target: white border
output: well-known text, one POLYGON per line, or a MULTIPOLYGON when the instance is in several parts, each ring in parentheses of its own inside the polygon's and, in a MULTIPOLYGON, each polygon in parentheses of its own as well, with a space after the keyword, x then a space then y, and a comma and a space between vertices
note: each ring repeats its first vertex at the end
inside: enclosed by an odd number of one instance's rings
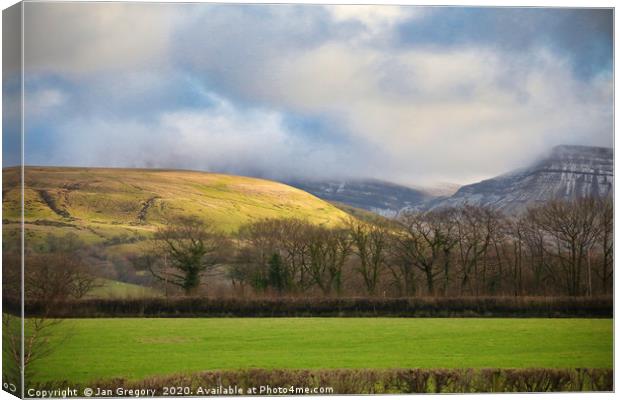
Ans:
MULTIPOLYGON (((445 6, 472 6, 495 7, 562 7, 566 8, 589 7, 615 8, 615 2, 608 0, 591 0, 587 1, 579 0, 523 0, 519 1, 509 0, 502 1, 482 0, 474 1, 460 0, 440 1, 436 0, 416 1, 395 1, 377 0, 373 1, 361 0, 343 0, 333 1, 325 0, 303 1, 296 0, 286 1, 227 0, 226 3, 240 3, 253 4, 276 3, 311 4, 371 4, 394 5, 445 6)), ((542 396, 547 399, 594 399, 613 398, 614 394, 598 393, 576 393, 528 394, 474 394, 458 395, 467 398, 474 398, 480 396, 490 399, 524 399, 542 396)), ((194 1, 170 0, 159 2, 166 3, 224 3, 221 1, 194 1)), ((618 34, 614 28, 614 78, 617 72, 615 61, 615 55, 618 44, 618 34)), ((614 150, 615 148, 615 116, 616 112, 615 95, 618 88, 618 82, 614 79, 614 150)), ((14 0, 3 1, 2 10, 19 2, 14 0)), ((0 400, 16 398, 3 391, 0 391, 0 400)), ((614 345, 618 337, 617 321, 614 317, 614 345)), ((619 273, 614 273, 614 288, 619 286, 620 280, 619 273)), ((620 234, 614 230, 614 255, 620 234)), ((619 365, 620 358, 614 347, 614 366, 619 365)), ((437 398, 432 395, 416 395, 416 398, 425 399, 437 398)), ((24 8, 22 8, 22 68, 23 66, 23 28, 23 16, 24 8)), ((618 371, 614 370, 615 384, 620 384, 618 371)), ((396 395, 388 397, 399 399, 411 398, 405 395, 396 395)), ((618 188, 614 184, 614 199, 618 199, 618 188)), ((324 396, 305 396, 309 399, 324 399, 324 396)), ((78 2, 103 2, 98 0, 74 0, 78 2)), ((614 308, 618 309, 619 301, 615 296, 614 301, 614 308)), ((22 134, 22 161, 24 154, 24 135, 22 134)), ((24 103, 23 88, 23 69, 22 72, 22 108, 24 103)), ((617 202, 614 200, 614 218, 616 218, 617 202)), ((614 267, 619 266, 618 258, 615 257, 614 267)), ((154 2, 147 0, 133 0, 133 2, 154 2)), ((44 2, 39 0, 26 0, 23 2, 44 2)), ((347 396, 347 398, 363 398, 363 396, 347 396)), ((24 116, 22 111, 22 133, 23 133, 24 116)), ((0 96, 0 111, 2 108, 2 96, 0 96)), ((1 40, 1 17, 0 19, 0 44, 1 40)), ((22 230, 22 252, 24 238, 22 230)), ((0 150, 0 165, 2 161, 2 155, 0 150)), ((343 398, 346 396, 331 396, 338 398, 343 398)), ((248 399, 252 397, 238 397, 242 399, 248 399)), ((614 177, 615 175, 615 156, 614 158, 614 177)), ((614 26, 615 24, 615 9, 614 11, 614 26)), ((0 51, 0 66, 2 58, 0 51)), ((119 1, 106 1, 110 2, 121 2, 119 1)))

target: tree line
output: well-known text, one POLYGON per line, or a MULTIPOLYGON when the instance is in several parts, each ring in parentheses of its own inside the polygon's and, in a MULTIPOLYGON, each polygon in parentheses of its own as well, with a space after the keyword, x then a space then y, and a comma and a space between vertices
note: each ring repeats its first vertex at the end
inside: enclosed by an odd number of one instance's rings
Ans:
POLYGON ((199 293, 201 285, 218 274, 229 281, 231 295, 318 296, 340 296, 344 295, 396 297, 407 296, 551 296, 558 295, 579 296, 611 294, 613 277, 613 207, 611 199, 582 198, 574 201, 550 201, 532 208, 518 216, 509 216, 488 207, 466 206, 421 212, 405 211, 396 218, 379 223, 362 221, 353 217, 336 226, 318 226, 297 218, 265 219, 244 225, 234 238, 226 238, 214 231, 211 226, 194 218, 181 218, 157 231, 147 252, 132 261, 136 267, 147 270, 167 287, 176 286, 189 295, 199 293))

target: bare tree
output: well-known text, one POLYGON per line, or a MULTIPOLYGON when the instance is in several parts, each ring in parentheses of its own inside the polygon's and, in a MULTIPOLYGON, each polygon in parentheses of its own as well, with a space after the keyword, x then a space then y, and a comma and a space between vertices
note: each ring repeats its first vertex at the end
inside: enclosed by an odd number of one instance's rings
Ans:
POLYGON ((461 280, 461 295, 467 290, 472 291, 472 282, 474 286, 473 294, 479 295, 479 284, 478 269, 480 262, 487 252, 496 225, 493 221, 497 215, 491 209, 466 205, 458 210, 458 214, 455 220, 456 232, 458 239, 458 264, 460 268, 461 280))
POLYGON ((551 288, 555 286, 558 279, 554 264, 551 257, 546 249, 547 242, 545 232, 538 228, 534 216, 534 212, 529 211, 526 214, 520 217, 522 227, 524 250, 525 256, 527 259, 527 265, 530 272, 532 281, 526 291, 530 294, 539 294, 546 295, 550 293, 551 288))
POLYGON ((80 299, 98 285, 96 279, 87 269, 81 258, 73 253, 60 252, 56 253, 35 254, 27 256, 28 264, 25 273, 26 301, 32 300, 43 301, 49 304, 68 299, 80 299))
POLYGON ((265 219, 245 225, 240 231, 241 246, 238 261, 239 265, 232 269, 237 277, 252 282, 255 289, 265 289, 271 286, 279 292, 305 290, 315 285, 325 294, 329 294, 334 290, 339 294, 342 288, 343 276, 343 267, 350 253, 351 243, 347 232, 342 229, 315 226, 301 219, 265 219), (278 270, 277 279, 274 271, 278 270))
POLYGON ((497 259, 500 266, 505 262, 511 266, 510 281, 512 286, 511 291, 514 296, 518 296, 523 294, 523 270, 525 254, 524 248, 525 246, 525 238, 527 229, 526 222, 521 218, 514 218, 507 221, 505 227, 505 233, 508 239, 508 243, 504 244, 501 248, 496 250, 497 259))
POLYGON ((281 258, 282 278, 284 284, 283 291, 290 291, 305 290, 314 283, 309 275, 308 266, 308 251, 309 235, 314 227, 306 221, 292 218, 284 219, 264 219, 244 225, 239 231, 240 243, 238 262, 239 266, 233 268, 236 275, 251 283, 255 289, 266 289, 268 285, 268 278, 267 273, 269 260, 276 254, 281 258))
POLYGON ((309 262, 308 258, 309 250, 309 239, 312 235, 314 231, 314 226, 307 221, 295 218, 278 219, 279 231, 278 239, 283 257, 287 268, 287 273, 291 281, 291 290, 296 291, 308 289, 314 283, 309 270, 309 262))
POLYGON ((566 290, 568 295, 574 296, 583 294, 582 289, 583 270, 587 263, 587 256, 600 231, 600 226, 596 222, 596 200, 589 198, 583 198, 571 202, 565 201, 552 201, 542 206, 529 211, 530 216, 536 227, 546 234, 546 242, 545 251, 552 255, 560 267, 563 274, 566 290))
MULTIPOLYGON (((21 342, 22 333, 21 328, 21 304, 23 297, 21 289, 21 254, 18 252, 19 244, 12 246, 6 246, 9 244, 5 233, 2 256, 3 302, 2 328, 3 362, 3 382, 8 383, 13 383, 18 391, 22 388, 18 383, 21 379, 21 357, 22 353, 21 342)), ((15 395, 22 395, 19 392, 15 395)))
POLYGON ((212 270, 222 259, 222 249, 227 247, 222 236, 214 232, 208 224, 194 217, 179 217, 158 230, 154 235, 152 251, 160 257, 157 261, 149 258, 153 262, 149 262, 146 266, 153 276, 162 281, 182 288, 186 295, 194 294, 201 283, 202 276, 207 272, 212 270))
POLYGON ((601 267, 597 272, 602 284, 603 293, 610 293, 612 288, 611 285, 613 274, 613 223, 613 201, 609 198, 601 199, 596 203, 597 212, 598 216, 597 220, 599 227, 598 232, 597 243, 602 254, 601 267))
POLYGON ((396 236, 396 245, 402 259, 408 259, 409 263, 423 272, 426 279, 427 293, 431 296, 435 294, 435 281, 437 276, 443 274, 446 281, 444 285, 444 291, 447 290, 447 283, 450 258, 450 253, 456 242, 453 232, 453 225, 451 221, 451 210, 433 211, 423 213, 411 212, 405 212, 399 217, 398 221, 402 229, 402 234, 396 236))
POLYGON ((229 276, 237 282, 247 283, 256 290, 263 291, 267 289, 268 283, 268 264, 270 257, 279 252, 278 247, 278 243, 279 229, 275 220, 270 220, 266 219, 246 224, 240 228, 237 256, 237 259, 234 266, 229 269, 229 276))
POLYGON ((382 226, 366 223, 352 218, 347 221, 348 230, 352 240, 354 252, 358 257, 359 264, 357 270, 362 276, 368 295, 375 295, 381 271, 386 265, 388 253, 388 229, 382 226))
POLYGON ((479 280, 478 287, 485 293, 494 295, 503 290, 503 282, 506 265, 511 261, 511 255, 504 252, 509 239, 508 234, 508 223, 505 217, 501 212, 487 207, 482 207, 481 212, 489 242, 482 256, 482 276, 479 280))
MULTIPOLYGON (((3 337, 5 353, 16 368, 8 373, 18 376, 22 373, 22 359, 24 375, 27 381, 33 378, 33 363, 53 352, 62 343, 62 337, 58 337, 53 342, 54 328, 63 321, 53 317, 54 311, 68 300, 81 299, 96 286, 96 279, 87 269, 78 252, 78 247, 72 248, 71 253, 67 247, 53 248, 54 253, 26 253, 24 275, 24 291, 23 295, 26 302, 36 305, 36 311, 31 315, 25 315, 26 319, 24 326, 22 343, 21 317, 3 313, 3 337)), ((19 258, 13 258, 11 263, 14 268, 19 258)), ((53 241, 58 242, 63 241, 54 237, 53 241)), ((5 264, 5 269, 10 266, 5 264)))
POLYGON ((393 278, 392 284, 397 288, 399 295, 412 296, 417 293, 417 286, 415 268, 411 260, 406 251, 403 251, 404 237, 403 233, 395 232, 391 232, 388 236, 388 242, 387 251, 389 259, 387 263, 387 267, 393 278))
POLYGON ((322 227, 315 227, 311 232, 308 238, 308 270, 313 280, 325 295, 331 294, 334 289, 339 296, 341 294, 343 279, 343 267, 351 250, 352 243, 347 231, 335 228, 331 229, 322 227))

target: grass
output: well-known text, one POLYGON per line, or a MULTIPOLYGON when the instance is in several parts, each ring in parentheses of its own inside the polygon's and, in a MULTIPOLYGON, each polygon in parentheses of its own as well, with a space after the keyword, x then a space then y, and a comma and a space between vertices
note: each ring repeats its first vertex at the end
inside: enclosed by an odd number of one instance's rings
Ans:
POLYGON ((96 287, 88 293, 87 298, 122 298, 120 299, 135 298, 155 297, 163 295, 155 289, 139 285, 112 280, 100 278, 96 282, 96 287))
MULTIPOLYGON (((277 182, 246 177, 190 171, 135 169, 34 167, 26 167, 25 172, 24 201, 27 245, 31 246, 47 233, 62 234, 74 232, 90 243, 104 242, 118 235, 147 236, 168 219, 175 216, 194 216, 211 221, 216 229, 226 233, 234 232, 243 224, 260 218, 297 217, 316 224, 335 225, 348 216, 345 212, 306 192, 277 182)), ((4 186, 3 217, 7 228, 15 230, 19 227, 20 210, 19 169, 6 167, 3 171, 4 186)))
POLYGON ((53 341, 58 347, 35 366, 37 381, 66 380, 77 382, 114 378, 140 379, 149 376, 212 370, 230 370, 246 368, 275 368, 298 369, 341 368, 520 368, 534 367, 555 368, 612 368, 612 319, 467 319, 313 318, 143 319, 83 319, 67 320, 58 325, 53 341))

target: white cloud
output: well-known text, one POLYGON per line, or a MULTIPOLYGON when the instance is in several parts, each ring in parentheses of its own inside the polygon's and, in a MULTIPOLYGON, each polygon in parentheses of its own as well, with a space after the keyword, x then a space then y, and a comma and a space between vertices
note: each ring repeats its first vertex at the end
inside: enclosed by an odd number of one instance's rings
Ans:
POLYGON ((366 27, 369 33, 375 34, 383 30, 388 29, 400 22, 423 14, 422 8, 414 7, 405 7, 386 5, 331 5, 325 6, 336 22, 348 22, 353 21, 361 23, 366 27))
MULTIPOLYGON (((164 113, 152 123, 128 119, 76 119, 60 127, 59 137, 48 150, 53 155, 33 154, 32 163, 39 163, 47 158, 46 164, 65 164, 85 166, 118 166, 198 169, 209 171, 262 176, 281 179, 302 176, 327 177, 337 173, 342 162, 349 160, 339 149, 330 144, 308 139, 287 128, 282 115, 276 111, 264 109, 240 109, 225 99, 211 94, 213 106, 201 109, 187 109, 164 113)), ((352 167, 356 160, 350 160, 352 167)))
POLYGON ((253 100, 302 113, 328 116, 344 125, 357 140, 373 144, 383 159, 385 178, 414 182, 422 180, 454 180, 465 182, 501 173, 529 162, 553 145, 569 143, 580 143, 610 146, 612 139, 612 108, 611 77, 601 77, 594 82, 578 80, 564 60, 544 50, 515 53, 502 53, 483 48, 423 48, 383 51, 379 49, 333 42, 290 58, 266 60, 270 75, 253 74, 250 79, 261 84, 247 86, 247 93, 253 100))
POLYGON ((25 118, 38 117, 54 111, 54 109, 66 103, 66 94, 55 88, 42 88, 44 89, 31 90, 27 90, 25 96, 25 118))

